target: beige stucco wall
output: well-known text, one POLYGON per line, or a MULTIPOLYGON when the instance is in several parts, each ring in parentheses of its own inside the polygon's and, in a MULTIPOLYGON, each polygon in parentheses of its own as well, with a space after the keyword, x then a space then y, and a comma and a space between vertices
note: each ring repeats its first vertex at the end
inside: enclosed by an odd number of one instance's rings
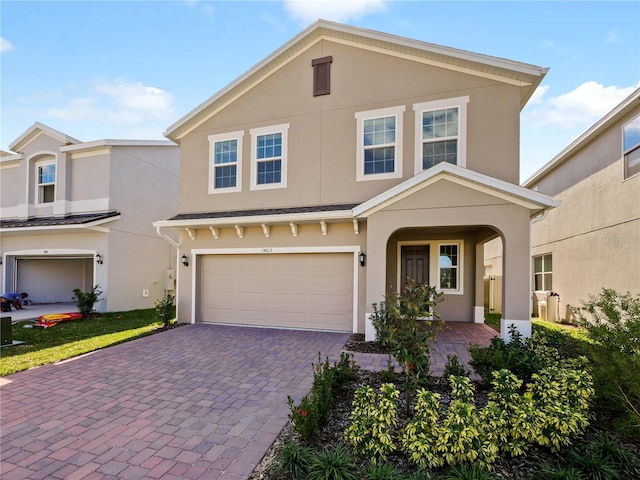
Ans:
POLYGON ((640 175, 623 181, 622 126, 640 112, 636 109, 612 125, 531 187, 550 194, 562 203, 559 207, 550 211, 542 220, 532 223, 532 256, 551 253, 553 258, 553 288, 560 296, 560 319, 566 319, 567 305, 578 305, 591 294, 598 294, 604 288, 614 288, 620 291, 640 294, 640 175))
POLYGON ((414 103, 468 96, 466 167, 514 183, 518 182, 519 94, 519 87, 502 84, 483 78, 372 52, 324 40, 313 46, 217 113, 181 140, 180 212, 200 212, 287 206, 362 202, 414 175, 415 125, 414 103), (403 178, 396 179, 356 182, 356 112, 402 105, 406 108, 403 117, 403 178), (250 129, 288 123, 288 188, 258 191, 250 191, 250 129), (208 135, 240 131, 244 132, 243 143, 242 192, 208 195, 209 159, 208 135), (331 95, 312 97, 312 59, 329 55, 333 57, 331 68, 331 95))

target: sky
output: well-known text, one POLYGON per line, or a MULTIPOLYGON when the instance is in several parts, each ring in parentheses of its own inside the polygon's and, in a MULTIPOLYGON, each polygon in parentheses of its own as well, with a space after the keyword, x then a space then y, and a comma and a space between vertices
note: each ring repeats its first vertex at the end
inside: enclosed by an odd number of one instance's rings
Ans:
POLYGON ((37 121, 82 141, 105 139, 162 139, 167 128, 320 18, 436 44, 540 66, 551 69, 521 114, 521 182, 528 178, 640 86, 640 1, 447 1, 347 0, 213 1, 58 1, 0 0, 0 149, 9 151, 8 146, 37 121))

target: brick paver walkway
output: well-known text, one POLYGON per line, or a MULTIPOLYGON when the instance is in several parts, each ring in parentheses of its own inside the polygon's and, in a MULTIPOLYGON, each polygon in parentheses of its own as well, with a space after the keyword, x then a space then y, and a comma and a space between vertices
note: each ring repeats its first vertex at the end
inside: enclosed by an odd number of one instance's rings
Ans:
MULTIPOLYGON (((287 421, 286 395, 298 400, 309 391, 312 381, 311 363, 317 361, 318 351, 333 360, 338 357, 350 334, 280 330, 194 324, 119 345, 55 365, 49 365, 0 379, 0 475, 3 480, 24 479, 163 479, 245 479, 260 461, 287 421)), ((488 343, 495 332, 485 325, 447 324, 432 349, 432 371, 435 375, 445 367, 447 354, 456 354, 464 361, 468 360, 466 346, 470 343, 488 343)), ((363 368, 378 369, 387 368, 387 356, 378 355, 373 358, 360 356, 356 359, 363 368)))

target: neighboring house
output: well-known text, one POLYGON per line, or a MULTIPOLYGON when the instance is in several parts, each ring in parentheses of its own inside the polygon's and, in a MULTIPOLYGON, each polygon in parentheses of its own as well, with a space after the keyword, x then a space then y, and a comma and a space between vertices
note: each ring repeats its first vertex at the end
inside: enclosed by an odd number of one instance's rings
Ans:
POLYGON ((640 89, 638 89, 526 181, 523 186, 550 195, 560 202, 560 206, 532 221, 532 287, 535 298, 544 299, 547 291, 559 294, 557 311, 547 312, 561 320, 573 321, 569 306, 579 306, 591 295, 599 294, 603 288, 612 288, 624 293, 640 294, 640 89))
POLYGON ((529 219, 553 205, 552 198, 519 186, 519 114, 548 70, 539 67, 320 20, 167 129, 166 136, 181 145, 180 214, 154 223, 178 248, 183 262, 178 271, 178 320, 185 322, 209 322, 359 332, 374 337, 369 315, 387 292, 403 289, 407 277, 432 284, 445 295, 436 312, 446 321, 483 322, 483 243, 500 236, 507 252, 504 274, 512 280, 504 286, 503 324, 516 324, 526 335, 530 330, 529 301, 529 219))
POLYGON ((162 297, 165 291, 174 289, 175 250, 158 236, 151 222, 177 209, 179 161, 179 146, 167 141, 109 140, 82 142, 40 123, 35 123, 9 146, 16 154, 0 158, 0 251, 2 255, 2 291, 27 291, 33 303, 71 302, 75 287, 87 292, 98 284, 103 292, 103 300, 95 306, 100 311, 117 311, 153 307, 153 299, 162 297))

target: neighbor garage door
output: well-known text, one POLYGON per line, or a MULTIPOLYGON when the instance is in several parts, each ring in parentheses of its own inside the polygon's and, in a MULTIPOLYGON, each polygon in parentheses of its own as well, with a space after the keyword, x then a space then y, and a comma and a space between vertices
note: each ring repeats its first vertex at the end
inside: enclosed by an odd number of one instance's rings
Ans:
POLYGON ((310 254, 220 255, 204 255, 200 261, 200 306, 198 320, 206 322, 345 331, 352 331, 354 287, 353 282, 353 254, 341 253, 314 253, 310 254))
POLYGON ((84 291, 92 289, 93 273, 93 262, 91 258, 66 258, 49 258, 45 259, 37 258, 21 258, 17 260, 17 290, 27 292, 34 303, 45 303, 72 302, 73 290, 78 288, 84 291))

